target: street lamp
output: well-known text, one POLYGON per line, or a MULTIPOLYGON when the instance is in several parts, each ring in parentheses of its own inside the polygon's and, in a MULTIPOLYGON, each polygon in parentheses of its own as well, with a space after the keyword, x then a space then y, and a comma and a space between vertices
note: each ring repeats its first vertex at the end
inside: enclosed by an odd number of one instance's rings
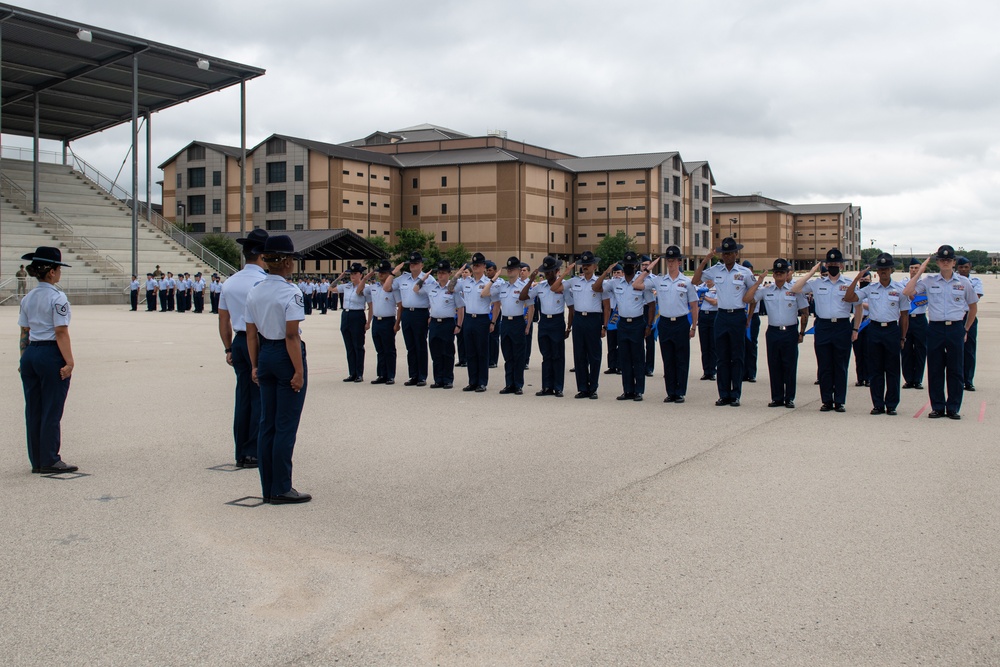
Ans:
POLYGON ((182 227, 186 232, 186 205, 183 203, 178 203, 177 208, 182 216, 182 227))
POLYGON ((730 223, 728 237, 732 237, 733 224, 734 225, 738 224, 738 218, 733 217, 733 218, 728 219, 730 223))

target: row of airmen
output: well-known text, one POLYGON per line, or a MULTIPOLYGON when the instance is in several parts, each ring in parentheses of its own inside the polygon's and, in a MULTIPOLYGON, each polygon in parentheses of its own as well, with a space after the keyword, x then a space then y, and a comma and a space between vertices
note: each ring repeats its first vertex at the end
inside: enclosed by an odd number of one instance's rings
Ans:
POLYGON ((138 311, 140 290, 146 290, 146 312, 154 312, 159 301, 160 312, 185 312, 204 313, 204 296, 207 287, 210 298, 211 312, 217 315, 219 298, 222 290, 222 283, 218 274, 212 274, 210 282, 206 283, 199 271, 192 277, 190 273, 180 273, 175 279, 172 272, 168 272, 157 279, 153 273, 147 273, 144 287, 136 275, 132 275, 130 286, 130 303, 132 311, 138 311))

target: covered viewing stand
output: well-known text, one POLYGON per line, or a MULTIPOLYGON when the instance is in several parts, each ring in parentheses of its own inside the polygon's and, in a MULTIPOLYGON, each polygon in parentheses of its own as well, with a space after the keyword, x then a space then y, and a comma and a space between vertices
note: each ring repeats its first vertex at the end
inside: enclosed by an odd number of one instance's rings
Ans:
POLYGON ((152 173, 150 114, 238 84, 240 88, 241 152, 241 230, 245 230, 246 81, 265 74, 265 70, 21 8, 0 3, 0 133, 34 137, 33 206, 36 214, 39 206, 39 139, 62 141, 64 163, 70 142, 131 120, 132 179, 131 194, 132 228, 132 273, 137 273, 138 255, 137 240, 139 211, 138 174, 139 117, 145 118, 146 167, 145 206, 150 206, 152 173))
MULTIPOLYGON (((331 229, 333 230, 275 231, 270 233, 290 236, 297 252, 303 255, 302 263, 312 260, 364 260, 383 259, 388 256, 376 246, 363 237, 348 229, 331 229)), ((234 232, 220 234, 235 239, 246 235, 234 232)), ((299 264, 302 273, 317 273, 308 271, 308 265, 299 264)), ((200 233, 191 235, 199 239, 210 234, 200 233)))

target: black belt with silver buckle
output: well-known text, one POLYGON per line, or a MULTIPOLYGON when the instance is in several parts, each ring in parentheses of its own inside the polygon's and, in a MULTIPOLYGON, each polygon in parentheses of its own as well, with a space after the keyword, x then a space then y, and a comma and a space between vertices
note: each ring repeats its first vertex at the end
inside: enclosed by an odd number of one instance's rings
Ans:
POLYGON ((783 331, 795 328, 795 325, 768 325, 768 327, 774 329, 778 330, 783 331))
POLYGON ((733 313, 744 313, 746 309, 724 309, 720 308, 717 312, 723 312, 732 314, 733 313))

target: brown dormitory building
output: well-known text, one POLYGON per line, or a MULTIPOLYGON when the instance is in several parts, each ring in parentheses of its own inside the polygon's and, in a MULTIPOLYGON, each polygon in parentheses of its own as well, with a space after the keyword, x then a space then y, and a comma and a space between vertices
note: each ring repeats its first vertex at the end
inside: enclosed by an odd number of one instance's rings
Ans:
MULTIPOLYGON (((535 265, 548 253, 568 258, 596 247, 604 237, 623 231, 634 238, 641 253, 660 254, 667 245, 680 245, 692 265, 720 240, 718 234, 735 215, 724 214, 721 226, 713 200, 715 180, 707 161, 684 161, 677 151, 609 156, 581 157, 508 139, 503 131, 476 137, 432 125, 422 125, 390 132, 376 132, 359 140, 336 144, 274 134, 247 151, 247 224, 272 231, 347 229, 364 237, 379 236, 392 243, 395 230, 416 228, 432 234, 443 249, 458 243, 500 261, 513 254, 535 265)), ((236 232, 240 229, 239 149, 196 140, 162 163, 164 217, 188 224, 193 232, 236 232)), ((757 252, 770 253, 772 243, 746 243, 757 218, 747 218, 746 227, 735 231, 754 262, 757 252)), ((342 269, 339 262, 321 261, 303 271, 330 273, 342 269)))

